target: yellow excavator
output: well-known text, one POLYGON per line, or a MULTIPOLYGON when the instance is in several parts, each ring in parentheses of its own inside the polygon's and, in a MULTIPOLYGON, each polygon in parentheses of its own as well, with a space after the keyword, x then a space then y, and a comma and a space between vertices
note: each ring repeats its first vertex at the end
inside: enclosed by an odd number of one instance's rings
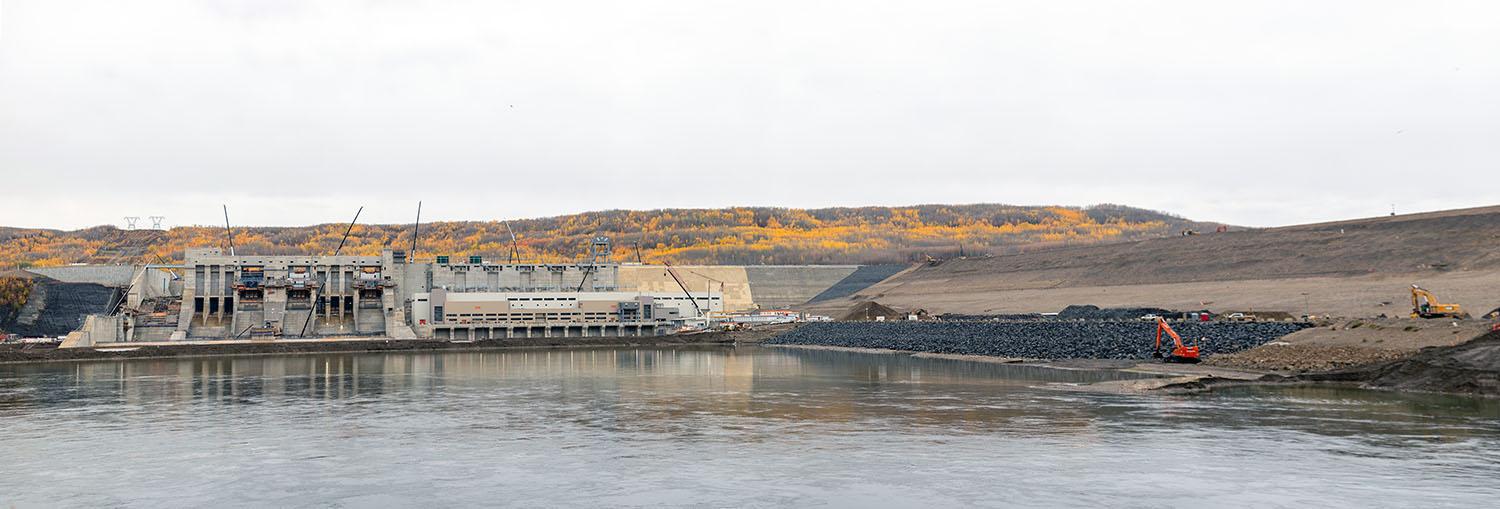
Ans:
POLYGON ((1470 318, 1469 314, 1463 310, 1459 304, 1442 304, 1435 295, 1413 283, 1411 290, 1411 298, 1413 308, 1411 318, 1443 318, 1466 319, 1470 318))

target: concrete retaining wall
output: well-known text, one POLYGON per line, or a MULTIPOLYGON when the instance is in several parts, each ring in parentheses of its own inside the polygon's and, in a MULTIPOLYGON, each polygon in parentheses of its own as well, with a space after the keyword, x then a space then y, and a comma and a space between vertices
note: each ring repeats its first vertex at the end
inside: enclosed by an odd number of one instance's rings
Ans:
POLYGON ((750 266, 745 268, 757 304, 764 308, 786 308, 802 304, 822 293, 856 272, 859 266, 851 265, 839 266, 750 266))
POLYGON ((121 288, 128 286, 135 273, 135 267, 127 265, 83 265, 72 266, 37 268, 28 268, 26 271, 68 283, 89 283, 121 288))
MULTIPOLYGON (((674 266, 691 292, 712 291, 716 296, 722 295, 726 312, 755 309, 756 299, 744 266, 674 266)), ((622 265, 619 269, 620 291, 645 292, 680 295, 681 288, 661 265, 622 265)))
MULTIPOLYGON (((786 308, 803 304, 853 275, 861 267, 854 265, 805 266, 774 265, 756 266, 697 266, 674 266, 690 291, 703 293, 711 288, 714 294, 724 296, 724 308, 728 311, 786 308)), ((682 291, 662 265, 621 265, 619 271, 620 291, 634 291, 673 293, 682 291)))

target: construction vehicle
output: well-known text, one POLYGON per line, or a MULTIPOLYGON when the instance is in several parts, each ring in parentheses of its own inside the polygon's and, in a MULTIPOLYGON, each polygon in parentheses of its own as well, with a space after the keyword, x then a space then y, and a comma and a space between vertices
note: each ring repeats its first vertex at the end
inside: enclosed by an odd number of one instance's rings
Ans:
POLYGON ((1258 320, 1257 316, 1253 314, 1248 314, 1240 312, 1235 312, 1224 316, 1224 321, 1239 322, 1253 322, 1258 320))
POLYGON ((1412 312, 1410 316, 1414 319, 1419 318, 1442 318, 1467 319, 1471 316, 1462 310, 1461 306, 1457 304, 1443 304, 1430 292, 1413 283, 1411 287, 1412 312))
POLYGON ((1170 327, 1165 319, 1158 317, 1155 338, 1155 347, 1152 356, 1168 363, 1200 363, 1200 348, 1196 341, 1192 346, 1186 346, 1177 332, 1170 327), (1170 352, 1164 355, 1162 351, 1162 339, 1164 334, 1170 336, 1174 342, 1174 346, 1170 352))

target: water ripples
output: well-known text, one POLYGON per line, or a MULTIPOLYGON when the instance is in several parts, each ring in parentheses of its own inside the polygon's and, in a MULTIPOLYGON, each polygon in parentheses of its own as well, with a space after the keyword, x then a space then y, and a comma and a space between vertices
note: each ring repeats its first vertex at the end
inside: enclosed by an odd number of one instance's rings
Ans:
POLYGON ((308 356, 0 366, 0 417, 9 469, 0 479, 0 506, 436 506, 469 505, 751 506, 1140 505, 1145 506, 1480 505, 1498 494, 1491 480, 1500 476, 1500 407, 1494 401, 1321 388, 1246 388, 1193 397, 1144 397, 1046 390, 1046 384, 1104 381, 1136 375, 843 352, 743 348, 662 350, 646 349, 308 356))

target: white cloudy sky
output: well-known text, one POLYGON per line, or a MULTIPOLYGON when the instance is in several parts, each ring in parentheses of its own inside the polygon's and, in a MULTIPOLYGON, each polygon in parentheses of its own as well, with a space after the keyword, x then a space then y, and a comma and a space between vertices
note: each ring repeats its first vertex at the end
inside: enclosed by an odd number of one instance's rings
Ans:
POLYGON ((1500 1, 1236 1, 978 0, 974 1, 780 0, 577 1, 0 0, 0 225, 66 227, 121 223, 120 215, 166 215, 170 224, 214 224, 225 202, 239 224, 301 224, 344 221, 362 204, 367 222, 408 222, 418 199, 431 220, 530 217, 599 209, 759 205, 786 206, 996 202, 1022 204, 1126 203, 1244 225, 1273 225, 1384 214, 1500 203, 1500 1))

